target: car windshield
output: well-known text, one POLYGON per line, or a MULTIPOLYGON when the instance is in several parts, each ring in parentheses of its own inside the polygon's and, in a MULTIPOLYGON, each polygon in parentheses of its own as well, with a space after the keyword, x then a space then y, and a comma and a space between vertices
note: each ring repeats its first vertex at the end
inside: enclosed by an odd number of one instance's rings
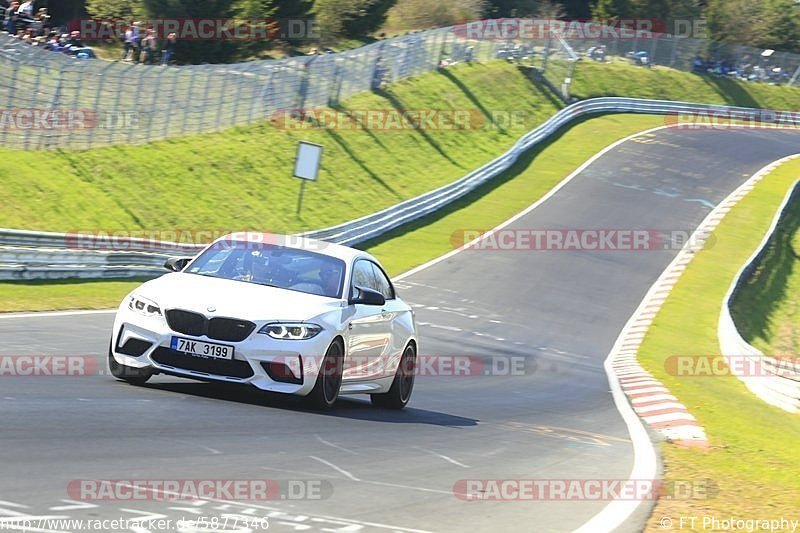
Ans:
POLYGON ((341 298, 345 264, 341 259, 310 251, 262 243, 221 241, 206 250, 192 262, 184 272, 206 276, 240 281, 270 286, 333 298, 341 298))

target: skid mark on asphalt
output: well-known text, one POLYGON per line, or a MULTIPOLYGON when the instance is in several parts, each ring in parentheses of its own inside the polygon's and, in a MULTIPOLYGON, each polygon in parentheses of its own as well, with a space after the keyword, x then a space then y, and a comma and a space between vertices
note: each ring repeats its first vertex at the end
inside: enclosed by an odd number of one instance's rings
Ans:
POLYGON ((713 203, 707 200, 699 198, 688 198, 683 200, 690 202, 694 202, 699 203, 710 209, 712 209, 716 206, 713 203))
POLYGON ((90 509, 98 507, 96 504, 85 502, 81 502, 70 500, 61 500, 61 503, 64 503, 68 505, 62 505, 50 507, 48 510, 53 511, 66 511, 73 510, 90 509))
POLYGON ((388 487, 427 493, 432 493, 448 495, 452 495, 452 491, 403 484, 363 479, 360 478, 356 480, 342 476, 327 474, 312 473, 305 471, 284 469, 269 467, 260 467, 265 470, 288 473, 296 475, 300 475, 316 477, 321 477, 343 481, 347 481, 355 483, 388 487))
POLYGON ((714 209, 715 204, 706 199, 700 198, 681 198, 682 194, 673 188, 673 192, 668 192, 658 187, 652 188, 645 187, 638 184, 629 184, 613 181, 603 177, 597 177, 598 180, 608 183, 613 186, 626 189, 635 190, 665 197, 679 199, 686 202, 695 203, 699 203, 709 209, 714 209))
POLYGON ((611 446, 611 443, 630 443, 629 439, 617 437, 586 431, 574 429, 552 426, 546 426, 526 424, 517 422, 506 422, 496 425, 496 427, 511 431, 521 431, 533 433, 552 438, 598 446, 611 446))
POLYGON ((309 456, 310 458, 315 460, 321 463, 326 465, 340 473, 349 479, 353 481, 359 481, 361 480, 346 470, 328 461, 315 456, 309 456))
POLYGON ((425 452, 442 459, 449 463, 453 464, 462 468, 470 468, 470 466, 460 462, 450 457, 428 449, 417 446, 413 447, 425 452))
POLYGON ((359 453, 352 450, 339 445, 328 441, 324 439, 320 436, 315 434, 315 438, 321 443, 326 445, 346 452, 355 455, 359 453))

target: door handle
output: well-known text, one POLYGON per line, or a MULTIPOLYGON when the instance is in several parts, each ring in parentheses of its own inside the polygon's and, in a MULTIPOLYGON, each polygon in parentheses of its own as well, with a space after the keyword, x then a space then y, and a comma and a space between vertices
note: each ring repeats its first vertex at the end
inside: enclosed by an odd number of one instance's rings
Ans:
POLYGON ((385 309, 382 309, 381 311, 381 315, 384 319, 385 318, 391 315, 391 312, 385 309))

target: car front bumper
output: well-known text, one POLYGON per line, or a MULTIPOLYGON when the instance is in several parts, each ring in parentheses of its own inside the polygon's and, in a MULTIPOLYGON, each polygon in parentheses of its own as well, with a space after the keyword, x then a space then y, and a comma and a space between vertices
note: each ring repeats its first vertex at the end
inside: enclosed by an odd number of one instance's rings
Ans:
POLYGON ((299 341, 273 339, 267 335, 254 332, 242 342, 228 342, 188 335, 172 331, 164 318, 159 316, 151 317, 141 315, 129 309, 123 303, 118 312, 115 320, 111 343, 112 355, 118 363, 128 366, 141 368, 149 366, 161 372, 191 378, 252 385, 261 390, 300 395, 307 395, 314 386, 326 352, 334 337, 333 333, 324 330, 311 339, 299 341), (235 347, 232 361, 183 354, 170 348, 173 337, 177 337, 235 347), (277 369, 283 369, 274 380, 277 369), (301 382, 286 382, 286 376, 289 380, 301 382))

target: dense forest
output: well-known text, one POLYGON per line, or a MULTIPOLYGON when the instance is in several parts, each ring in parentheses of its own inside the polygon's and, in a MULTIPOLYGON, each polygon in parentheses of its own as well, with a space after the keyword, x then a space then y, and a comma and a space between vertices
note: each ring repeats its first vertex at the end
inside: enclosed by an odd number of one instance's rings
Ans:
MULTIPOLYGON (((669 33, 678 21, 702 21, 703 37, 725 44, 746 44, 758 47, 800 52, 800 3, 794 0, 597 0, 591 1, 569 0, 556 1, 552 0, 37 0, 36 7, 48 7, 55 20, 64 22, 82 17, 137 19, 190 18, 302 19, 309 20, 313 18, 320 37, 315 46, 335 46, 348 40, 364 41, 378 37, 482 18, 515 17, 537 17, 578 19, 599 18, 644 18, 661 20, 669 33)), ((184 43, 184 59, 220 61, 246 56, 264 43, 215 41, 199 43, 184 43)), ((292 43, 309 45, 307 37, 304 43, 292 43)))

